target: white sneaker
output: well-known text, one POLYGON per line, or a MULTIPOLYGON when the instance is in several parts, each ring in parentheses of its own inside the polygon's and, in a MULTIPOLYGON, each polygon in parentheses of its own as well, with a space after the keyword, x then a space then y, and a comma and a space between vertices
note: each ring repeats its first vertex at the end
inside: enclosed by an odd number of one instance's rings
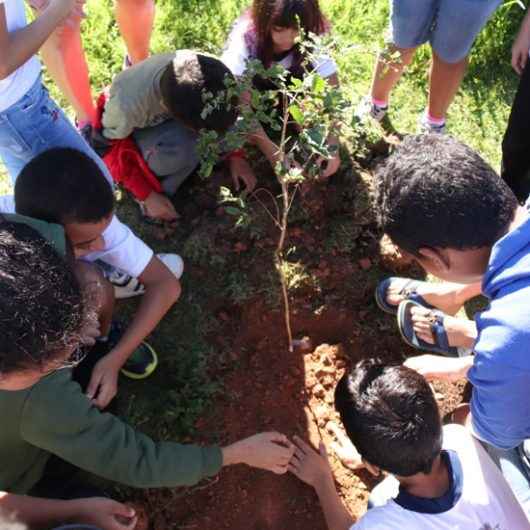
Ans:
POLYGON ((365 119, 369 117, 380 123, 386 115, 388 110, 388 106, 382 107, 374 104, 370 96, 365 96, 360 102, 356 108, 355 115, 360 121, 364 121, 365 119))
POLYGON ((439 125, 433 124, 429 122, 425 113, 420 116, 418 123, 418 134, 444 134, 446 131, 446 123, 439 125))
MULTIPOLYGON (((141 295, 145 292, 145 288, 138 279, 117 269, 110 271, 105 271, 105 275, 109 281, 113 284, 116 299, 125 299, 141 295)), ((184 263, 181 257, 176 254, 167 254, 164 253, 156 255, 169 270, 174 274, 177 279, 180 279, 184 270, 184 263)))

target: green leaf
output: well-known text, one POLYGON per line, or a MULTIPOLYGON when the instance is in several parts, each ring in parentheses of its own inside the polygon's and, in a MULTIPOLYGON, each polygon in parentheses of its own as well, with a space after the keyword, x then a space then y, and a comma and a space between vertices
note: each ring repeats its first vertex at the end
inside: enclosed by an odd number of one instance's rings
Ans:
POLYGON ((300 125, 304 125, 304 119, 303 114, 299 106, 297 105, 292 105, 289 107, 289 111, 294 120, 300 125))
POLYGON ((313 79, 312 89, 315 94, 323 94, 325 90, 326 86, 326 81, 319 75, 315 75, 313 79))

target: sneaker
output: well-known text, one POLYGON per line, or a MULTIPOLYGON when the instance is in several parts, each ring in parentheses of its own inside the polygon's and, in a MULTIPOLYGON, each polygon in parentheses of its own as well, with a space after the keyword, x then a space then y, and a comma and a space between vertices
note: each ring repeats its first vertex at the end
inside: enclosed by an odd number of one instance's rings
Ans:
MULTIPOLYGON (((106 266, 103 270, 105 276, 113 285, 116 299, 125 299, 141 295, 145 292, 145 288, 138 279, 115 268, 109 269, 106 266)), ((175 276, 179 280, 184 272, 184 263, 181 257, 176 254, 166 254, 162 253, 156 255, 175 276)))
POLYGON ((388 105, 384 106, 384 107, 374 104, 370 96, 365 96, 360 102, 355 112, 355 116, 362 122, 367 118, 371 118, 380 124, 386 116, 388 109, 388 105))
POLYGON ((446 131, 446 123, 438 124, 434 124, 430 122, 427 118, 425 113, 420 116, 418 124, 418 134, 444 134, 446 131))
MULTIPOLYGON (((158 365, 158 357, 155 351, 147 342, 143 341, 134 351, 121 369, 121 373, 126 377, 137 380, 146 378, 152 374, 158 365)), ((111 328, 107 340, 103 344, 107 345, 108 352, 116 346, 123 335, 125 328, 124 323, 117 321, 112 321, 111 328)))

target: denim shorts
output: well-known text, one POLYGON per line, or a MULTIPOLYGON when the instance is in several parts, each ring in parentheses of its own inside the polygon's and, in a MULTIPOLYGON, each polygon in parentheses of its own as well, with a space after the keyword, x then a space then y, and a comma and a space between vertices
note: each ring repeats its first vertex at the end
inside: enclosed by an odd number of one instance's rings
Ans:
POLYGON ((390 0, 390 42, 399 48, 415 48, 429 41, 434 52, 444 61, 448 63, 455 63, 460 61, 468 55, 476 37, 503 0, 390 0))
POLYGON ((24 166, 36 156, 42 152, 55 147, 70 147, 83 152, 95 160, 106 177, 112 185, 112 178, 105 164, 80 135, 62 111, 50 97, 46 89, 39 78, 28 92, 18 101, 0 114, 0 157, 5 165, 13 184, 24 166))

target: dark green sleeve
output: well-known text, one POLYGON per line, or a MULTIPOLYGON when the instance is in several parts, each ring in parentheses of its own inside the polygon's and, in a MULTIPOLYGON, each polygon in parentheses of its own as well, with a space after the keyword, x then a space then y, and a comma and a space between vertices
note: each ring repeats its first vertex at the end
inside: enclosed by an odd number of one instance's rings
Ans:
POLYGON ((48 451, 81 468, 104 478, 135 487, 170 487, 195 484, 203 478, 218 473, 222 465, 222 456, 220 448, 185 445, 169 442, 155 442, 137 431, 112 414, 99 412, 82 393, 79 385, 71 380, 68 370, 62 370, 43 379, 34 387, 25 404, 21 427, 21 435, 28 443, 48 451))

